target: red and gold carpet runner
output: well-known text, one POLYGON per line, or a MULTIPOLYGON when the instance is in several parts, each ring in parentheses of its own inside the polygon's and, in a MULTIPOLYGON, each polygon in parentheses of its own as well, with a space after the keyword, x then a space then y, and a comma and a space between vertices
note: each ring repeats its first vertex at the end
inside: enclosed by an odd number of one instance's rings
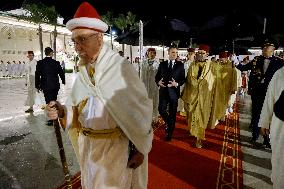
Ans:
MULTIPOLYGON (((225 122, 219 124, 215 129, 206 131, 206 140, 203 144, 203 148, 201 149, 195 148, 195 139, 188 134, 185 118, 177 116, 176 128, 171 142, 166 142, 165 139, 164 127, 161 125, 155 128, 155 133, 152 150, 149 155, 149 178, 148 189, 155 189, 225 189, 230 188, 236 189, 243 188, 242 156, 240 143, 239 120, 238 113, 232 113, 226 120, 225 122)), ((73 177, 73 189, 81 188, 80 183, 80 175, 79 173, 73 177)), ((63 189, 67 189, 65 184, 58 188, 63 189)))

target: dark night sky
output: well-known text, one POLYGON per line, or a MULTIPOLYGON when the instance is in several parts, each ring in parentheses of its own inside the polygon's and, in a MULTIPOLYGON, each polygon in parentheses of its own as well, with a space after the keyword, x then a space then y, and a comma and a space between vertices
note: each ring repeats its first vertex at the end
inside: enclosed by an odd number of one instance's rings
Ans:
MULTIPOLYGON (((105 14, 109 9, 117 13, 124 13, 130 10, 136 14, 142 19, 145 20, 157 17, 167 16, 173 18, 177 18, 187 22, 189 24, 197 25, 205 22, 211 18, 219 15, 230 14, 234 12, 238 12, 238 14, 257 14, 263 16, 277 18, 274 16, 282 16, 283 19, 284 10, 277 1, 271 1, 266 4, 262 3, 266 0, 251 1, 247 0, 232 1, 228 0, 226 4, 224 1, 208 1, 194 0, 196 1, 188 0, 167 0, 163 1, 147 0, 140 1, 134 0, 86 0, 89 2, 97 9, 100 14, 105 14)), ((41 1, 48 5, 55 5, 58 12, 67 20, 71 18, 79 5, 84 0, 32 0, 35 1, 41 1)), ((20 7, 23 1, 24 0, 0 0, 0 9, 7 10, 20 7)))
MULTIPOLYGON (((98 12, 102 15, 111 10, 117 14, 120 13, 126 13, 127 11, 131 11, 144 21, 160 18, 174 18, 182 20, 191 27, 200 28, 206 26, 211 27, 215 25, 215 21, 209 23, 207 22, 218 16, 226 16, 227 27, 222 32, 230 36, 235 35, 246 36, 257 35, 262 32, 264 16, 267 18, 267 34, 270 35, 279 33, 284 35, 284 7, 279 5, 279 1, 267 0, 250 1, 248 0, 232 0, 222 1, 182 0, 167 0, 163 1, 157 0, 145 0, 141 1, 133 0, 86 0, 96 8, 98 12)), ((57 12, 65 19, 64 23, 71 18, 72 18, 77 8, 84 0, 32 0, 35 1, 40 1, 47 5, 55 5, 57 12)), ((21 7, 23 0, 0 0, 0 10, 7 10, 21 7)), ((202 35, 207 36, 206 32, 202 35)), ((214 33, 214 31, 210 31, 210 33, 214 33)), ((221 32, 216 30, 216 33, 221 32)))

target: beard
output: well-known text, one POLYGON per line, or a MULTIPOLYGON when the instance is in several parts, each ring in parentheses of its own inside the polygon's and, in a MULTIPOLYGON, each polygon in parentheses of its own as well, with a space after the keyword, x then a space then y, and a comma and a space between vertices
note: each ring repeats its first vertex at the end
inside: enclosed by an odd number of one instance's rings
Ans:
POLYGON ((196 60, 199 61, 204 61, 205 59, 206 58, 202 55, 197 54, 196 56, 196 60))
POLYGON ((92 57, 88 56, 89 55, 85 52, 77 52, 78 56, 80 57, 79 64, 80 65, 85 65, 92 62, 92 57))
POLYGON ((81 65, 85 65, 91 62, 91 61, 85 58, 81 58, 80 56, 79 64, 77 65, 83 66, 81 65))

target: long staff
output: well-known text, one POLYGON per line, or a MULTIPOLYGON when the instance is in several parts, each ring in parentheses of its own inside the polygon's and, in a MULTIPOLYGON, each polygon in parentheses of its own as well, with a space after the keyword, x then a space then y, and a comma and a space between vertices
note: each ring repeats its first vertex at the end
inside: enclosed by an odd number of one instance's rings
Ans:
POLYGON ((59 150, 60 157, 63 169, 64 174, 65 176, 65 180, 67 184, 67 188, 70 189, 72 189, 72 186, 71 179, 69 171, 68 166, 66 159, 66 157, 63 145, 62 138, 60 130, 60 126, 58 120, 54 120, 53 123, 57 140, 57 142, 59 150))

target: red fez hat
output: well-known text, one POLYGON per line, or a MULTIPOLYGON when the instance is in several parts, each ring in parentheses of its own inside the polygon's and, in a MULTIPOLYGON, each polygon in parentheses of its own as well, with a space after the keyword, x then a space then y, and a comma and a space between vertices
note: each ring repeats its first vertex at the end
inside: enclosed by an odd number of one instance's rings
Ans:
POLYGON ((87 2, 83 2, 79 7, 76 12, 73 19, 69 20, 66 24, 66 27, 71 31, 75 29, 81 29, 83 28, 90 29, 101 32, 106 32, 108 29, 108 25, 104 22, 102 21, 100 16, 96 10, 92 5, 87 2))
POLYGON ((228 53, 226 52, 220 52, 219 54, 219 58, 228 58, 228 53))
POLYGON ((187 51, 190 52, 195 52, 195 48, 188 48, 187 51))
POLYGON ((156 49, 154 48, 147 48, 149 49, 146 51, 150 52, 148 51, 152 51, 156 52, 156 49))
POLYGON ((210 47, 208 45, 202 44, 200 45, 199 46, 199 50, 203 50, 207 52, 208 54, 209 52, 210 47))

